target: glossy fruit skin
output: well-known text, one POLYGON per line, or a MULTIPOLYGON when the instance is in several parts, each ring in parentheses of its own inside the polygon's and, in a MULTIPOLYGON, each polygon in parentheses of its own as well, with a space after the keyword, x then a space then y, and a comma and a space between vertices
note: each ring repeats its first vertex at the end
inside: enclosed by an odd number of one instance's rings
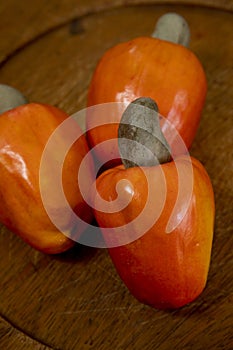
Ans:
MULTIPOLYGON (((159 218, 147 232, 139 238, 125 245, 117 246, 108 249, 111 258, 119 275, 133 296, 143 303, 159 309, 172 309, 181 307, 195 300, 202 292, 206 284, 210 262, 213 233, 215 207, 213 189, 208 175, 201 163, 197 159, 191 158, 193 170, 193 189, 190 202, 181 203, 180 210, 187 205, 187 211, 183 219, 173 231, 166 234, 166 225, 174 207, 178 192, 176 166, 174 161, 163 164, 162 168, 166 180, 167 192, 165 204, 159 218)), ((108 201, 116 198, 116 184, 123 179, 130 180, 134 189, 134 195, 129 205, 119 213, 105 213, 95 210, 95 217, 100 227, 104 228, 122 226, 131 221, 141 212, 146 202, 147 194, 146 178, 143 174, 142 169, 138 167, 125 169, 122 165, 104 172, 96 181, 97 189, 101 197, 108 201)), ((150 216, 155 214, 157 206, 156 193, 161 184, 160 170, 158 166, 143 168, 143 170, 150 181, 154 181, 153 186, 156 200, 151 205, 150 216)), ((187 165, 187 156, 177 157, 177 163, 185 172, 187 165)), ((127 190, 120 192, 123 197, 129 195, 127 190)), ((105 232, 105 241, 109 240, 105 232)), ((139 226, 135 225, 135 233, 139 226)), ((125 236, 129 233, 123 230, 125 236)), ((179 217, 180 211, 176 216, 179 217)))
MULTIPOLYGON (((0 117, 0 170, 1 174, 0 183, 0 221, 13 232, 20 236, 23 240, 39 251, 50 254, 61 253, 74 245, 74 240, 70 239, 72 233, 78 235, 82 233, 83 227, 73 227, 73 222, 65 215, 64 208, 60 206, 59 197, 54 209, 63 222, 64 231, 67 235, 63 234, 50 220, 45 209, 42 201, 39 183, 39 172, 42 153, 49 138, 58 126, 69 117, 66 113, 55 107, 37 103, 29 103, 3 113, 0 117)), ((92 220, 92 211, 86 204, 81 195, 77 180, 77 173, 81 161, 89 150, 85 137, 81 136, 70 149, 65 159, 62 174, 62 182, 64 193, 70 206, 78 216, 87 222, 92 220)), ((54 149, 50 155, 51 160, 48 165, 48 177, 42 179, 44 184, 48 183, 47 187, 49 199, 57 194, 52 192, 50 183, 56 180, 56 173, 52 170, 54 166, 65 141, 66 138, 64 134, 64 139, 59 139, 57 143, 57 149, 54 149)), ((91 163, 86 176, 86 184, 88 188, 93 181, 91 163)), ((82 132, 76 124, 77 135, 82 132)))
MULTIPOLYGON (((139 37, 130 41, 119 44, 108 50, 99 61, 95 70, 89 87, 88 98, 88 106, 110 102, 123 102, 128 103, 141 96, 150 97, 156 101, 161 115, 169 120, 179 133, 188 149, 191 145, 196 134, 205 100, 207 89, 207 83, 205 73, 199 60, 192 51, 183 46, 166 41, 149 37, 139 37)), ((91 147, 110 138, 117 138, 117 134, 118 124, 94 128, 87 133, 89 143, 91 147)), ((173 150, 174 155, 181 154, 179 147, 173 138, 174 132, 167 130, 167 128, 162 128, 164 134, 173 150)), ((87 126, 90 130, 97 122, 87 115, 87 126)), ((102 151, 97 153, 97 157, 101 160, 106 158, 102 151)), ((119 158, 119 152, 115 151, 115 158, 119 158)), ((108 153, 109 149, 104 150, 108 153)))

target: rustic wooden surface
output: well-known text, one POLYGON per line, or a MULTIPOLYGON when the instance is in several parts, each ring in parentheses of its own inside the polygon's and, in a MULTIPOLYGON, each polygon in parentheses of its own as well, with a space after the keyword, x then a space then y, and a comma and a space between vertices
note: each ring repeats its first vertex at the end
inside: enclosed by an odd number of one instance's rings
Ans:
POLYGON ((30 100, 54 104, 72 114, 85 106, 88 84, 97 61, 108 47, 141 34, 150 35, 157 17, 168 11, 175 11, 185 16, 190 24, 192 36, 191 48, 201 60, 206 71, 209 86, 207 100, 200 127, 191 152, 206 166, 213 183, 216 200, 216 221, 212 257, 207 287, 197 300, 184 308, 170 312, 158 311, 137 302, 129 293, 118 277, 111 263, 106 250, 99 250, 78 245, 68 252, 57 256, 49 256, 35 251, 2 226, 0 236, 0 349, 40 349, 82 350, 91 349, 105 350, 114 349, 130 350, 211 349, 233 349, 233 267, 232 263, 233 229, 232 219, 233 199, 232 181, 233 145, 233 112, 232 59, 233 55, 232 0, 178 1, 184 5, 175 5, 176 1, 166 1, 167 5, 158 5, 155 1, 91 0, 47 1, 43 0, 23 1, 9 0, 0 4, 0 81, 20 89, 30 100), (201 2, 209 7, 201 7, 201 2))

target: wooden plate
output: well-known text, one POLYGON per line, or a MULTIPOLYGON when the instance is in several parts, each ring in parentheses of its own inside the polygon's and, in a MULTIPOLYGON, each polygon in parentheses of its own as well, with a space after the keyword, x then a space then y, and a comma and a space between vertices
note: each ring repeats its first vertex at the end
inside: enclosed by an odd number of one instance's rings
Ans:
MULTIPOLYGON (((198 6, 159 5, 119 6, 113 9, 104 7, 89 14, 72 16, 70 11, 60 22, 53 19, 54 26, 43 32, 40 27, 34 29, 34 35, 15 44, 13 52, 9 52, 9 46, 5 46, 0 67, 0 82, 11 85, 21 90, 30 100, 52 104, 62 108, 69 113, 73 113, 85 107, 88 85, 97 61, 108 48, 118 43, 140 35, 150 35, 159 16, 168 11, 174 11, 184 16, 190 24, 191 34, 191 48, 202 62, 206 72, 209 86, 207 100, 200 127, 191 151, 193 155, 203 162, 213 182, 216 200, 216 220, 212 259, 207 287, 200 297, 193 303, 181 309, 170 312, 159 311, 143 305, 134 299, 120 280, 113 267, 106 251, 78 245, 67 253, 56 256, 48 256, 34 250, 5 228, 1 227, 0 244, 0 313, 2 317, 0 325, 0 349, 46 349, 50 347, 63 350, 82 349, 96 349, 100 350, 119 349, 151 350, 156 349, 232 349, 232 316, 233 312, 232 293, 233 280, 232 257, 233 236, 232 213, 233 196, 232 185, 232 141, 233 137, 232 112, 233 89, 232 84, 233 30, 232 25, 232 12, 223 10, 198 6)), ((48 17, 42 23, 48 24, 48 17)))

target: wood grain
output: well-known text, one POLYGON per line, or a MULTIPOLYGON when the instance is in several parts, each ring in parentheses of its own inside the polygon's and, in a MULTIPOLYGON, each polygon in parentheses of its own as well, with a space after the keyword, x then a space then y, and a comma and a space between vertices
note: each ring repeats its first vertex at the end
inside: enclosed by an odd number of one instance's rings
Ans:
POLYGON ((9 349, 28 350, 32 349, 39 350, 47 350, 51 349, 51 348, 38 342, 25 334, 25 333, 18 329, 17 329, 11 324, 5 320, 1 317, 0 320, 0 344, 2 349, 9 349))
POLYGON ((170 312, 159 311, 140 304, 131 296, 116 274, 106 251, 77 245, 68 252, 57 256, 48 256, 33 250, 5 228, 1 228, 0 245, 0 349, 40 349, 82 350, 91 349, 105 350, 114 349, 129 350, 208 349, 220 349, 229 350, 233 348, 232 328, 233 324, 233 267, 232 263, 233 229, 232 217, 233 201, 232 179, 233 99, 232 76, 233 39, 232 22, 232 1, 205 1, 205 7, 190 6, 204 1, 180 1, 189 5, 175 5, 176 1, 166 1, 167 5, 160 5, 153 1, 92 1, 72 0, 60 2, 40 0, 19 2, 11 0, 0 4, 0 82, 9 84, 19 89, 31 100, 56 105, 71 114, 85 107, 88 85, 96 63, 106 49, 115 44, 142 34, 149 36, 159 15, 169 11, 175 11, 185 16, 191 26, 191 47, 203 64, 208 78, 208 95, 199 130, 191 151, 205 166, 213 183, 216 201, 216 219, 212 258, 207 287, 197 300, 184 308, 170 312))

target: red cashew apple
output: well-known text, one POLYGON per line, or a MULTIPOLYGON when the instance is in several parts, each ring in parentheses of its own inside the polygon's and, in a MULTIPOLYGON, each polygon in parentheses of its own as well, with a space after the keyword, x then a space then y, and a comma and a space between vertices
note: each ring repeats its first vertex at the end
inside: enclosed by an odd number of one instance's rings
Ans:
MULTIPOLYGON (((54 189, 58 175, 55 170, 57 164, 60 160, 60 154, 65 147, 68 134, 61 132, 57 137, 56 147, 52 149, 48 155, 45 175, 40 179, 40 169, 42 154, 49 139, 58 126, 68 118, 67 114, 61 110, 52 106, 36 103, 29 103, 7 111, 0 115, 0 221, 29 244, 40 251, 53 254, 62 252, 73 246, 74 242, 84 230, 85 224, 76 225, 72 217, 67 212, 59 197, 54 189), (44 186, 49 202, 51 202, 53 214, 62 227, 63 232, 52 222, 44 206, 42 199, 40 186, 44 186)), ((89 223, 92 219, 92 211, 85 202, 80 191, 77 176, 80 164, 89 149, 85 138, 76 122, 73 120, 72 129, 77 135, 77 140, 69 150, 65 158, 62 170, 62 184, 65 196, 70 207, 83 221, 89 223)), ((85 182, 87 192, 93 180, 93 166, 90 162, 86 167, 85 182)))

